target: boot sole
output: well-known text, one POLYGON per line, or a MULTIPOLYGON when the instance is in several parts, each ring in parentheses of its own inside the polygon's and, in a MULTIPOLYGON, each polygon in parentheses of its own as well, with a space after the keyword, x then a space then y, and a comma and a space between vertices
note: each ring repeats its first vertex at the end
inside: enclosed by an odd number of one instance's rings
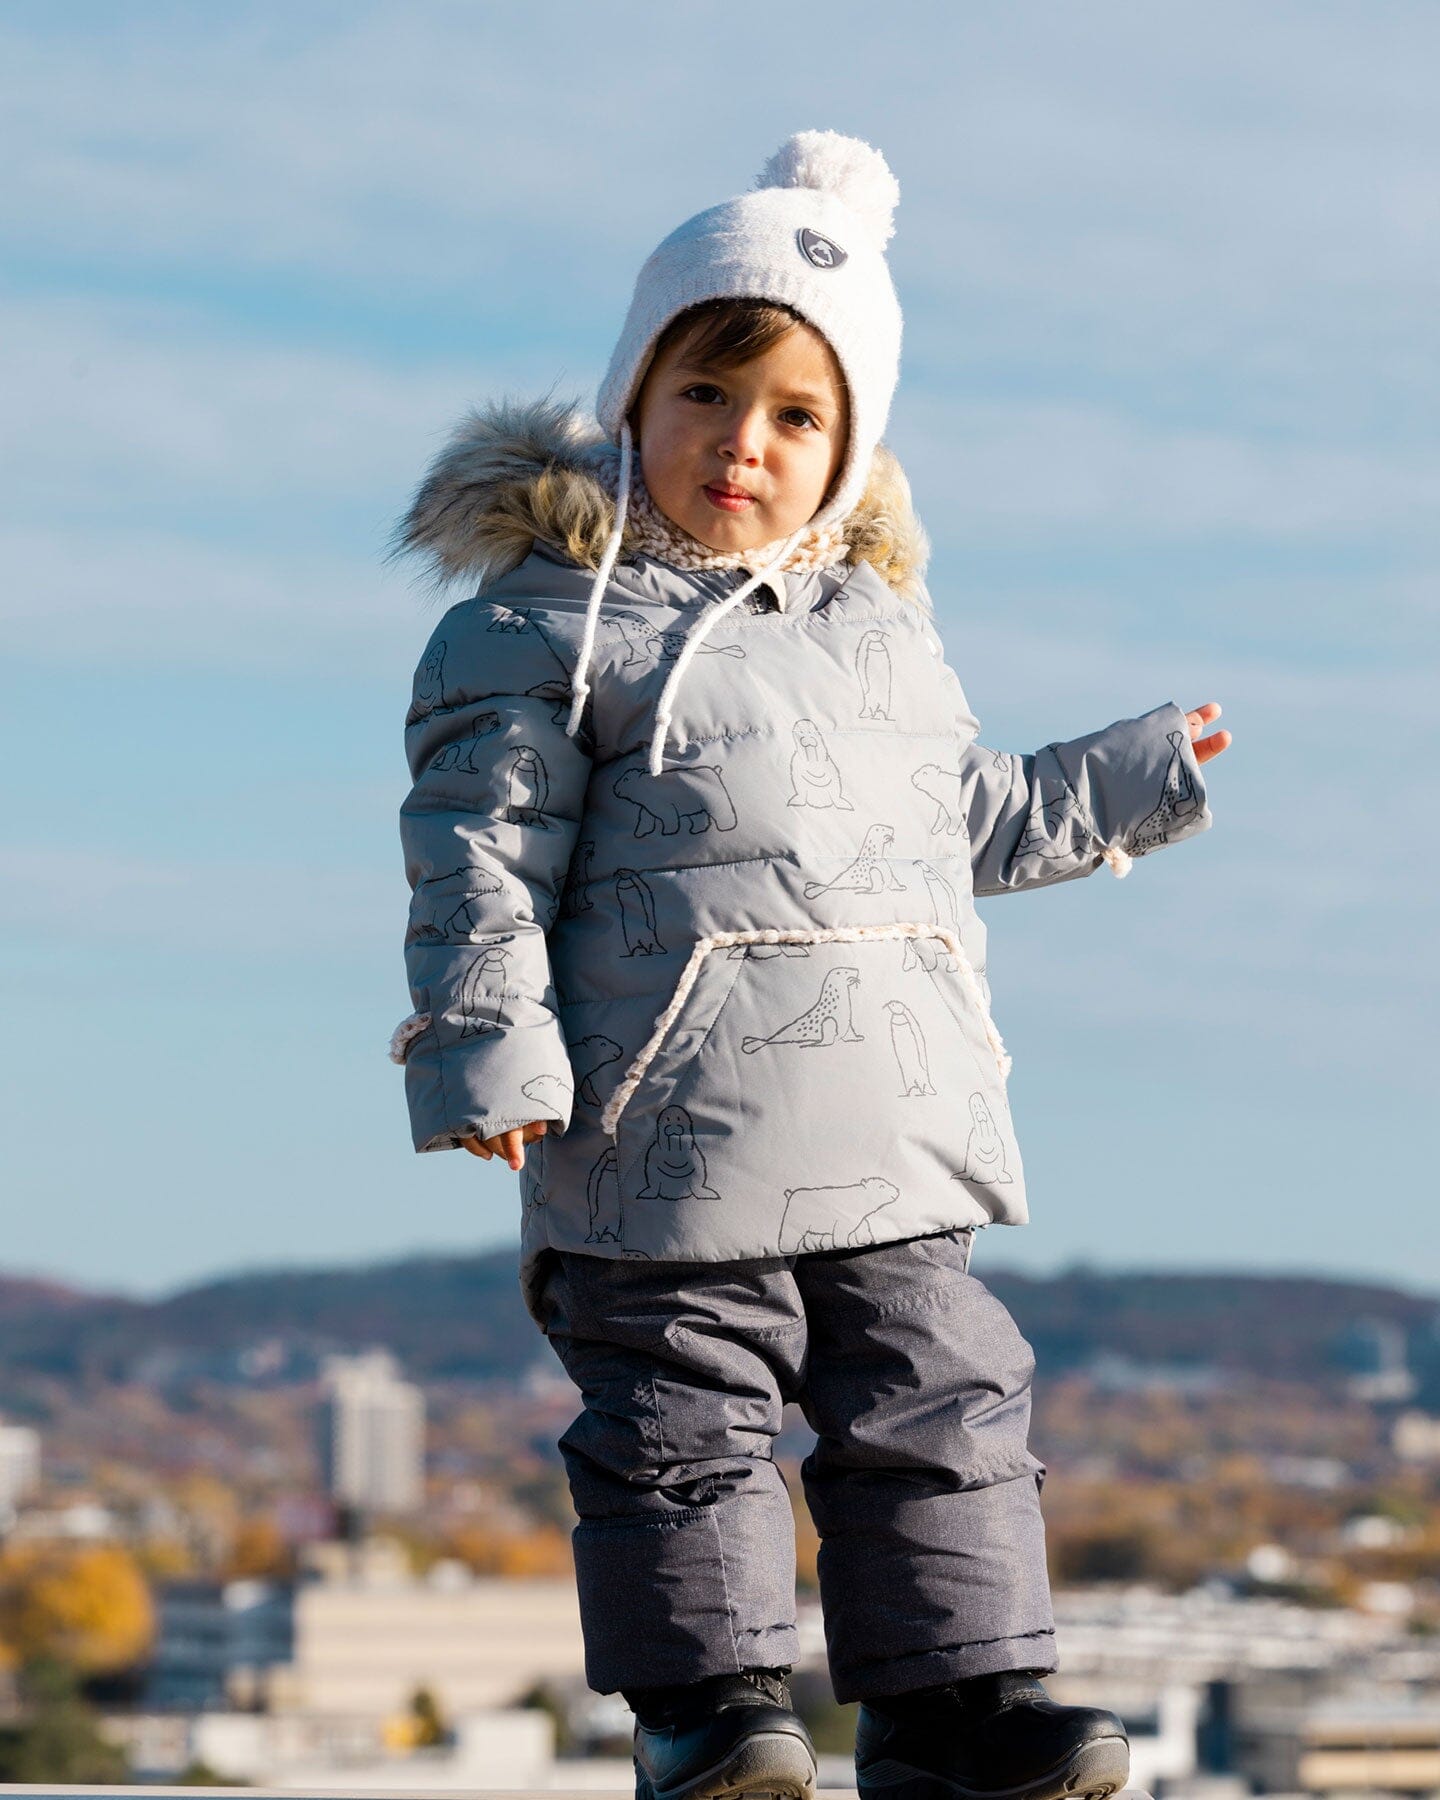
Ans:
POLYGON ((636 1800, 816 1800, 816 1765, 805 1742, 789 1732, 757 1733, 734 1746, 719 1763, 673 1787, 657 1788, 637 1769, 636 1800))
POLYGON ((1093 1740, 1054 1768, 1020 1785, 1004 1789, 977 1789, 893 1759, 879 1759, 857 1775, 859 1800, 1106 1800, 1125 1786, 1129 1776, 1129 1746, 1126 1738, 1111 1735, 1093 1740))

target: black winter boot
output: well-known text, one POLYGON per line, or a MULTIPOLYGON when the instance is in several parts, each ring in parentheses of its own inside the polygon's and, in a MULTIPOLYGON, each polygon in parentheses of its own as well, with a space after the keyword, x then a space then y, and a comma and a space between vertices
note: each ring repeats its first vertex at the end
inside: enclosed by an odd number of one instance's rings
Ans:
POLYGON ((803 1723, 792 1710, 785 1669, 748 1669, 682 1686, 622 1691, 636 1716, 634 1739, 637 1800, 739 1800, 740 1796, 774 1796, 776 1800, 814 1800, 816 1771, 815 1750, 803 1723))
POLYGON ((1124 1786, 1129 1774, 1129 1744, 1121 1719, 1107 1710, 1062 1705, 1050 1699, 1032 1671, 1003 1671, 924 1690, 862 1702, 857 1726, 856 1763, 859 1800, 1104 1800, 1124 1786))

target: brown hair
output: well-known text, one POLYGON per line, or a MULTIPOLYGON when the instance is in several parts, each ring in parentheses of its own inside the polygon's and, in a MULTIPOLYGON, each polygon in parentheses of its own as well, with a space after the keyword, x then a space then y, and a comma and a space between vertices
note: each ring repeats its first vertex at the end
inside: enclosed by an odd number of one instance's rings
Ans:
MULTIPOLYGON (((800 323, 809 323, 802 314, 785 304, 756 298, 717 298, 697 303, 677 314, 660 334, 647 364, 647 373, 680 338, 694 332, 689 351, 694 359, 722 369, 737 367, 764 354, 800 323)), ((839 372, 842 394, 848 403, 848 389, 842 368, 839 372)))
POLYGON ((656 343, 652 360, 657 361, 681 336, 694 331, 691 353, 696 359, 723 368, 736 367, 768 351, 802 321, 802 315, 787 305, 754 298, 718 298, 698 303, 682 311, 665 327, 656 343))

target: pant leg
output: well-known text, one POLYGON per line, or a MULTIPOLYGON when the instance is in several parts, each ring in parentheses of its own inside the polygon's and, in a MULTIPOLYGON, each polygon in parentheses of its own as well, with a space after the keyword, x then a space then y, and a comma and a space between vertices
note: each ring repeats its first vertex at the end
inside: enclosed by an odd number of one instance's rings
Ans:
POLYGON ((786 1258, 742 1263, 665 1263, 556 1252, 540 1293, 540 1313, 551 1344, 584 1396, 584 1408, 559 1440, 579 1521, 573 1539, 589 1686, 602 1692, 686 1682, 751 1666, 793 1664, 797 1657, 794 1528, 788 1489, 771 1455, 785 1400, 794 1395, 804 1354, 805 1321, 786 1258))
POLYGON ((838 1701, 884 1696, 1002 1669, 1057 1667, 1039 1495, 1045 1468, 1027 1449, 1033 1353, 1004 1306, 967 1270, 972 1233, 956 1231, 857 1250, 798 1256, 793 1268, 808 1320, 809 1365, 802 1405, 819 1441, 801 1469, 820 1543, 818 1566, 832 1681, 838 1701))

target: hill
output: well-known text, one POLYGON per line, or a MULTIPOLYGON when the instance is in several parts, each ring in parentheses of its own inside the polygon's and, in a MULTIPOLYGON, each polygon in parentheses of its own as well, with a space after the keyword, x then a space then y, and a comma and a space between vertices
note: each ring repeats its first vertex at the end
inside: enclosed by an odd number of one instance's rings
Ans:
MULTIPOLYGON (((421 1380, 512 1380, 549 1357, 521 1302, 513 1250, 466 1257, 425 1256, 359 1267, 240 1272, 148 1302, 0 1275, 0 1396, 37 1377, 89 1386, 131 1381, 163 1385, 198 1377, 243 1382, 307 1379, 326 1352, 384 1344, 421 1380)), ((1205 1273, 1070 1271, 1044 1278, 985 1267, 976 1271, 1013 1312, 1046 1374, 1082 1368, 1104 1355, 1147 1368, 1185 1369, 1323 1383, 1362 1364, 1379 1326, 1406 1344, 1413 1363, 1429 1369, 1440 1356, 1436 1299, 1377 1284, 1219 1270, 1205 1273)))

